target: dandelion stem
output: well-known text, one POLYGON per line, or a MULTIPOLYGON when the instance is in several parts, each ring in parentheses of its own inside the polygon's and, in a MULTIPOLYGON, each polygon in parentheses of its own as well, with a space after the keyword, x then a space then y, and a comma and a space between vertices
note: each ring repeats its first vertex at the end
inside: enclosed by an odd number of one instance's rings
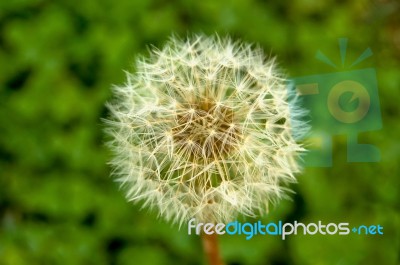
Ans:
POLYGON ((211 265, 223 265, 222 258, 221 260, 218 244, 218 238, 216 233, 209 235, 202 233, 201 238, 202 236, 203 248, 208 260, 208 264, 211 265))

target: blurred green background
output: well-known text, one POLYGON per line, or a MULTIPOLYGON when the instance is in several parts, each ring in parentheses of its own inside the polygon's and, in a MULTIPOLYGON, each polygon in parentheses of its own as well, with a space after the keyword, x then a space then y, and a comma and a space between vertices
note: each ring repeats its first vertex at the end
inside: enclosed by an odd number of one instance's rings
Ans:
POLYGON ((110 86, 124 83, 124 70, 132 70, 135 56, 146 51, 149 43, 160 47, 172 33, 182 36, 195 32, 227 34, 251 42, 258 42, 268 54, 275 55, 290 77, 338 71, 314 58, 316 51, 321 50, 336 63, 340 62, 337 38, 349 37, 347 59, 352 62, 369 46, 375 54, 355 68, 374 67, 377 71, 383 130, 360 133, 360 141, 373 144, 381 150, 381 163, 346 163, 346 135, 333 137, 333 166, 329 168, 308 168, 298 177, 299 183, 291 186, 296 192, 292 201, 285 201, 271 208, 270 215, 262 217, 262 221, 343 222, 358 225, 381 224, 384 228, 384 235, 314 236, 293 236, 284 241, 274 236, 257 236, 247 242, 243 236, 223 236, 220 243, 224 258, 229 265, 249 264, 302 265, 399 265, 400 239, 400 173, 399 169, 400 139, 399 106, 400 92, 400 2, 392 0, 358 1, 331 0, 257 1, 234 0, 230 1, 104 0, 98 1, 2 0, 0 7, 0 265, 78 264, 205 264, 198 236, 188 236, 185 226, 181 230, 157 219, 157 215, 127 203, 117 185, 109 176, 110 168, 106 165, 111 153, 105 148, 101 118, 108 116, 104 103, 111 98, 110 86))

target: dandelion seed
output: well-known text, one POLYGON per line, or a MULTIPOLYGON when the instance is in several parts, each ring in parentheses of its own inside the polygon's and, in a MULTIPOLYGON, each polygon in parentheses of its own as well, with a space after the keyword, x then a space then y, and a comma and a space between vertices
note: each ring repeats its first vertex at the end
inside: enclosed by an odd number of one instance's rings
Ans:
POLYGON ((115 98, 108 106, 111 112, 106 128, 111 138, 109 144, 114 152, 114 158, 111 163, 115 169, 114 174, 126 190, 127 200, 135 202, 142 201, 145 207, 156 208, 164 219, 181 224, 194 217, 198 222, 230 222, 239 214, 254 215, 266 213, 269 204, 284 197, 287 184, 295 181, 294 175, 301 170, 296 159, 304 150, 292 135, 304 133, 307 126, 293 119, 301 116, 304 112, 298 107, 294 116, 290 112, 285 78, 276 68, 274 60, 267 60, 259 49, 253 49, 251 45, 213 37, 196 36, 185 41, 173 37, 162 50, 153 49, 149 57, 138 60, 136 74, 127 73, 127 85, 114 88, 115 98))

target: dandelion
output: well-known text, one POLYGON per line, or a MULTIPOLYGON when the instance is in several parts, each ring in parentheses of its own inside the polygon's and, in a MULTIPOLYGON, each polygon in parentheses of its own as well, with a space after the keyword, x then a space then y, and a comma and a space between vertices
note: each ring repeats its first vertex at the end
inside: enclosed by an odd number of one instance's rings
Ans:
POLYGON ((294 139, 305 132, 307 126, 299 124, 298 119, 303 113, 300 109, 290 108, 286 77, 277 70, 274 59, 266 59, 261 50, 245 43, 235 42, 228 38, 196 36, 183 41, 174 37, 160 50, 153 47, 148 58, 140 58, 136 63, 137 73, 127 73, 126 85, 114 88, 115 98, 108 106, 112 116, 107 122, 107 130, 111 138, 109 144, 114 152, 113 166, 115 175, 125 189, 127 200, 135 202, 141 201, 146 208, 156 208, 161 216, 167 220, 180 225, 194 217, 199 222, 230 222, 239 214, 254 216, 267 212, 270 204, 279 200, 285 196, 288 183, 295 182, 295 174, 299 172, 298 156, 304 149, 294 139))

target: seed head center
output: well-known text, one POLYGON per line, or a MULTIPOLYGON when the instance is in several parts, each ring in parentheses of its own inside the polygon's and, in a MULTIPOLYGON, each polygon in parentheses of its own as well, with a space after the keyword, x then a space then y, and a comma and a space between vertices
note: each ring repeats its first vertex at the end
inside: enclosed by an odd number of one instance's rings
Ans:
POLYGON ((200 102, 187 104, 180 107, 175 119, 175 127, 172 129, 174 142, 178 145, 180 149, 184 150, 189 153, 190 157, 194 159, 220 159, 226 156, 234 147, 239 137, 239 132, 235 123, 234 110, 229 107, 214 103, 208 100, 205 100, 200 102))

